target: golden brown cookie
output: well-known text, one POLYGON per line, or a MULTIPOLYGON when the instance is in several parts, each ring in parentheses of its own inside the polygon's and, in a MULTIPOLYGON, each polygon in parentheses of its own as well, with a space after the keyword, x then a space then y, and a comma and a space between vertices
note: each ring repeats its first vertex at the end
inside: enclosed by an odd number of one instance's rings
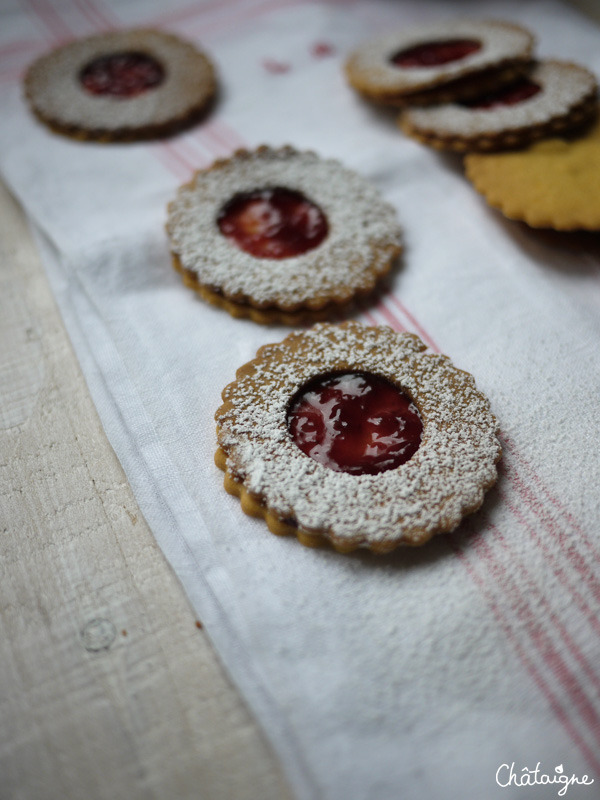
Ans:
POLYGON ((401 250, 401 234, 394 210, 369 183, 334 160, 323 160, 313 153, 297 151, 290 147, 275 149, 264 146, 255 151, 239 151, 230 159, 217 161, 211 168, 197 172, 192 181, 180 188, 175 200, 169 205, 167 226, 174 266, 183 276, 185 282, 205 299, 237 316, 249 317, 258 322, 281 322, 295 325, 299 320, 330 317, 356 298, 371 293, 401 250))
POLYGON ((130 30, 99 35, 74 41, 40 58, 31 65, 25 77, 25 95, 35 115, 54 131, 77 139, 110 142, 134 141, 170 135, 197 121, 206 111, 216 91, 215 70, 206 55, 178 37, 155 30, 130 30))
POLYGON ((584 136, 575 140, 555 138, 542 141, 523 151, 488 154, 470 154, 465 159, 466 175, 490 205, 500 210, 507 217, 525 222, 532 227, 551 228, 564 231, 577 230, 600 231, 600 121, 584 136))
POLYGON ((528 74, 510 85, 472 100, 428 107, 407 109, 400 114, 399 125, 406 134, 431 147, 460 152, 479 152, 522 147, 537 139, 573 130, 590 121, 597 111, 597 86, 595 77, 587 69, 565 62, 547 61, 535 65, 528 74))
POLYGON ((264 518, 273 534, 294 533, 303 544, 314 546, 329 541, 338 551, 347 552, 360 547, 383 553, 402 545, 421 545, 436 534, 454 530, 464 516, 480 508, 486 490, 495 483, 501 450, 497 437, 497 423, 483 394, 477 390, 473 377, 452 365, 448 357, 427 353, 425 345, 413 334, 400 334, 387 327, 368 327, 352 321, 339 325, 321 324, 306 332, 290 334, 282 343, 261 347, 255 360, 238 369, 236 381, 223 390, 223 404, 216 413, 218 445, 216 464, 225 471, 225 489, 240 498, 244 512, 264 518))
POLYGON ((513 24, 499 21, 451 20, 399 31, 364 44, 351 54, 345 65, 346 75, 351 86, 368 99, 375 102, 394 106, 425 105, 448 102, 475 96, 495 89, 515 79, 526 69, 531 57, 533 38, 527 30, 513 24))

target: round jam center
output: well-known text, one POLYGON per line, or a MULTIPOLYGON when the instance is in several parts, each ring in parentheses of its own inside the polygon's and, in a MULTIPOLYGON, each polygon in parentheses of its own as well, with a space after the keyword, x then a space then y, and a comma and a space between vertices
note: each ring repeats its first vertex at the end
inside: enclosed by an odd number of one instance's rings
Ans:
POLYGON ((495 92, 490 93, 471 101, 464 102, 463 105, 469 108, 479 110, 489 110, 504 106, 510 106, 519 104, 529 99, 537 94, 541 91, 541 87, 537 84, 527 79, 523 79, 518 82, 495 92))
POLYGON ((80 74, 80 82, 89 93, 96 95, 109 95, 122 98, 131 98, 159 85, 163 81, 165 73, 161 64, 149 55, 138 52, 122 52, 96 58, 83 68, 80 74))
POLYGON ((454 39, 450 40, 427 42, 403 50, 392 56, 391 63, 399 68, 434 67, 460 60, 481 49, 482 45, 480 41, 468 39, 454 39))
POLYGON ((318 377, 302 388, 292 403, 288 415, 288 428, 295 443, 305 454, 333 470, 357 475, 378 473, 393 469, 409 460, 417 450, 421 442, 422 424, 417 408, 411 400, 388 380, 366 373, 349 372, 341 374, 318 377))
POLYGON ((321 209, 297 191, 275 187, 235 195, 220 211, 217 221, 221 233, 233 242, 242 250, 258 258, 282 259, 300 255, 317 247, 329 233, 327 220, 321 209))

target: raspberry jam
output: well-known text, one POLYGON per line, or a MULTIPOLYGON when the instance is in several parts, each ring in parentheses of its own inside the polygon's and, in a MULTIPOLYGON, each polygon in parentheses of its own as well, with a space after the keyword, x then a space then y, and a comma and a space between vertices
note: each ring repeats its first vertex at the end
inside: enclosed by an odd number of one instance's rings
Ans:
POLYGON ((282 259, 301 255, 317 247, 324 239, 329 231, 326 217, 318 207, 299 192, 284 188, 275 187, 260 189, 235 195, 220 211, 217 218, 217 223, 222 234, 244 251, 258 258, 282 259))
POLYGON ((454 39, 450 40, 427 42, 403 50, 392 56, 391 63, 399 68, 434 67, 460 60, 481 49, 482 45, 480 41, 468 39, 454 39))
POLYGON ((120 52, 97 58, 88 63, 82 70, 79 77, 82 85, 88 92, 94 95, 108 95, 121 98, 130 98, 138 95, 161 84, 165 75, 164 69, 160 63, 149 55, 138 52, 120 52))
POLYGON ((537 94, 541 91, 541 87, 537 84, 527 79, 523 79, 515 83, 471 101, 463 102, 462 105, 475 110, 489 110, 504 106, 510 106, 519 104, 529 99, 537 94))
POLYGON ((368 373, 348 372, 340 374, 320 376, 304 386, 292 401, 288 415, 288 428, 295 444, 308 456, 331 469, 356 475, 375 474, 395 468, 408 461, 417 450, 421 442, 422 424, 418 411, 411 399, 386 379, 368 373))

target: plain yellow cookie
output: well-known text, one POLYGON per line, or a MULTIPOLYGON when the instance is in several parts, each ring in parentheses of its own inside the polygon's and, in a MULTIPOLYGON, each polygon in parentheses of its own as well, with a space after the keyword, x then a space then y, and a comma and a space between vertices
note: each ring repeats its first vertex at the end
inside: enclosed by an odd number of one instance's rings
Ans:
POLYGON ((466 176, 492 207, 498 208, 507 218, 523 221, 532 227, 562 230, 600 230, 600 119, 583 137, 573 140, 555 138, 542 141, 523 151, 488 154, 471 154, 465 157, 466 176))

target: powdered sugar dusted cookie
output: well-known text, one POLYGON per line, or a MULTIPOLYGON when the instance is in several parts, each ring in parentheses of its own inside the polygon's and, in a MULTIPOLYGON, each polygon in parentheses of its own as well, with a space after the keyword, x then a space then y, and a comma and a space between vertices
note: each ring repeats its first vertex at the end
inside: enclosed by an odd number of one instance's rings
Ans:
POLYGON ((328 317, 353 299, 371 292, 380 278, 387 274, 401 247, 401 234, 394 210, 365 179, 333 160, 325 160, 310 152, 299 152, 288 146, 277 150, 264 146, 255 151, 238 151, 231 159, 218 161, 208 170, 198 172, 190 183, 183 186, 169 207, 167 227, 175 269, 183 273, 185 282, 210 302, 217 303, 235 316, 247 316, 259 322, 295 323, 302 318, 314 319, 315 313, 328 317))
POLYGON ((105 34, 74 41, 43 56, 30 67, 25 78, 25 94, 36 116, 53 130, 78 139, 104 141, 131 141, 168 135, 193 123, 205 112, 216 91, 215 71, 209 59, 191 44, 171 35, 155 30, 131 30, 105 34))
POLYGON ((501 21, 451 20, 408 29, 389 34, 361 46, 350 56, 346 64, 346 75, 351 85, 368 99, 380 103, 401 106, 449 102, 490 91, 515 79, 526 67, 531 57, 533 38, 529 32, 518 26, 501 21))
POLYGON ((594 76, 584 68, 567 62, 547 61, 535 65, 528 75, 501 89, 473 100, 429 107, 407 109, 400 115, 400 125, 405 133, 427 145, 440 149, 459 151, 485 151, 526 146, 530 141, 560 132, 567 132, 589 121, 596 114, 597 100, 597 84, 594 76))
POLYGON ((600 120, 584 136, 573 140, 554 138, 538 142, 524 151, 486 154, 470 154, 465 159, 466 175, 491 206, 499 209, 509 218, 523 221, 533 227, 558 229, 600 231, 600 120))
POLYGON ((414 334, 399 334, 386 327, 368 327, 353 321, 341 325, 321 324, 306 332, 290 334, 282 343, 261 347, 255 360, 238 369, 237 380, 223 391, 223 404, 216 414, 218 444, 216 464, 226 472, 225 488, 240 499, 244 512, 264 518, 273 533, 294 533, 303 544, 315 545, 327 540, 342 553, 361 547, 385 553, 401 545, 421 545, 437 533, 453 531, 464 516, 480 508, 486 490, 495 483, 501 448, 496 437, 497 425, 486 398, 476 387, 472 376, 454 367, 446 356, 427 354, 425 345, 414 334))

